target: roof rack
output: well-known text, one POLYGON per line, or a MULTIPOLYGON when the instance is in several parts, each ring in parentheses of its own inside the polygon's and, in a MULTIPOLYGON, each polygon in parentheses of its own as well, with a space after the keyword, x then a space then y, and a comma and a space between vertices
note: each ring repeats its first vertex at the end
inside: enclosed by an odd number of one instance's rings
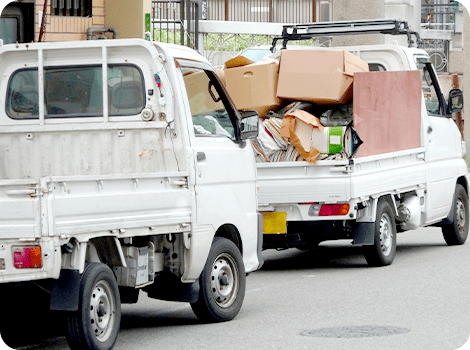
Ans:
POLYGON ((283 26, 282 36, 273 38, 271 50, 272 52, 278 40, 283 40, 282 48, 285 49, 288 41, 305 40, 322 36, 358 35, 361 34, 380 34, 403 35, 407 35, 409 47, 412 47, 414 43, 412 35, 416 36, 417 45, 421 44, 419 33, 411 30, 406 21, 398 20, 379 19, 375 20, 340 21, 334 22, 319 22, 307 24, 295 24, 283 26))

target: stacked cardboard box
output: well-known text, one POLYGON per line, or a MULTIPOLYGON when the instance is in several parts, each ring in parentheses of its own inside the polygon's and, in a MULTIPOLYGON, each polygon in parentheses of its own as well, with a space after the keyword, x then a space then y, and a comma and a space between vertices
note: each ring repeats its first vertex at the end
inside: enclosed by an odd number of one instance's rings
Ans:
MULTIPOLYGON (((226 62, 224 73, 226 87, 237 108, 243 110, 256 110, 261 118, 259 137, 252 143, 259 161, 286 161, 305 160, 314 163, 318 157, 326 158, 332 155, 343 157, 351 156, 351 146, 345 144, 345 140, 351 140, 351 130, 347 126, 353 117, 345 114, 343 125, 323 125, 315 114, 322 115, 322 111, 327 111, 336 105, 344 105, 350 102, 352 98, 353 73, 368 71, 368 64, 347 51, 313 50, 282 50, 280 61, 268 59, 255 63, 241 56, 226 62), (310 102, 303 106, 297 101, 310 102)), ((341 114, 335 113, 337 120, 341 124, 341 114)))

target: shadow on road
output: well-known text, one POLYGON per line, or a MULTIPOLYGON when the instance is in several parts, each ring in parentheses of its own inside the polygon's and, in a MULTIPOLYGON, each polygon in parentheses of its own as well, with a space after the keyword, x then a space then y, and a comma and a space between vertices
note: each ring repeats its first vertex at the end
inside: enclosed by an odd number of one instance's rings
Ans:
MULTIPOLYGON (((264 251, 263 254, 265 261, 261 271, 279 271, 328 268, 343 269, 351 269, 370 268, 363 255, 362 247, 348 245, 348 243, 328 242, 321 245, 314 249, 306 251, 302 251, 294 248, 280 251, 270 250, 264 251)), ((439 249, 452 249, 444 242, 423 244, 415 243, 398 243, 395 260, 402 259, 417 258, 420 254, 424 254, 439 249)))
POLYGON ((160 314, 157 309, 154 313, 141 313, 131 312, 128 310, 124 309, 121 320, 121 330, 128 329, 138 329, 153 328, 157 329, 167 327, 195 325, 199 325, 203 324, 196 317, 186 303, 182 303, 182 308, 180 310, 169 313, 160 314))

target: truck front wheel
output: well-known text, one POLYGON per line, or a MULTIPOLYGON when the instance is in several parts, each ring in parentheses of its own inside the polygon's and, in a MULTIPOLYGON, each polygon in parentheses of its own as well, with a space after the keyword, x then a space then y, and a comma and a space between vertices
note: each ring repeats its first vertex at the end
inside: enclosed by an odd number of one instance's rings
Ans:
POLYGON ((121 311, 119 291, 114 275, 109 267, 100 263, 91 263, 86 266, 80 282, 79 306, 77 311, 71 312, 67 312, 66 337, 71 349, 81 349, 106 350, 112 348, 117 338, 119 332, 121 315, 121 311))
POLYGON ((454 245, 462 245, 466 240, 468 235, 469 223, 468 196, 463 186, 459 184, 457 184, 455 192, 453 205, 454 207, 453 220, 453 224, 443 225, 442 230, 444 238, 447 244, 451 246, 454 245))
POLYGON ((394 216, 391 206, 386 200, 379 200, 377 206, 377 210, 375 224, 374 245, 369 245, 363 246, 364 256, 370 266, 384 266, 389 265, 393 262, 396 252, 396 228, 394 216))
POLYGON ((198 318, 205 322, 222 322, 231 320, 237 315, 242 305, 244 299, 246 282, 246 276, 242 257, 239 250, 235 244, 226 238, 215 237, 208 258, 199 280, 200 286, 200 294, 197 302, 191 304, 192 309, 198 318))

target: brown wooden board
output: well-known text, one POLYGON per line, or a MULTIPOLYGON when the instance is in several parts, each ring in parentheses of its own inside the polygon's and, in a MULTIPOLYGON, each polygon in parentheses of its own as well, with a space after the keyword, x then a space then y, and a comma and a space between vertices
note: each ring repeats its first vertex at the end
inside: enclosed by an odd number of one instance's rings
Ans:
POLYGON ((393 72, 367 72, 354 74, 353 110, 354 116, 354 125, 363 143, 358 150, 357 157, 362 157, 410 149, 417 148, 421 146, 421 118, 422 84, 420 71, 397 71, 393 72))

